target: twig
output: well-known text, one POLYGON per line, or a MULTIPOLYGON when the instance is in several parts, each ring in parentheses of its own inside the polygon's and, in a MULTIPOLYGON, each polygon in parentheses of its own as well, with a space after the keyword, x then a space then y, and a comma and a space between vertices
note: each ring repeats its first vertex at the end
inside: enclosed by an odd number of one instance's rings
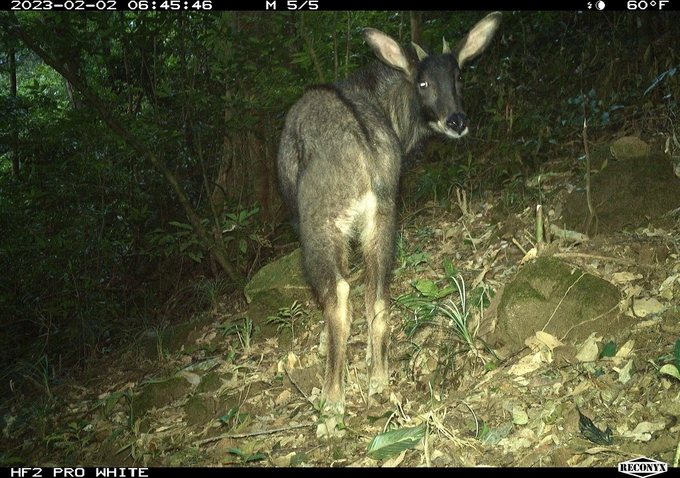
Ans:
POLYGON ((572 288, 584 277, 586 273, 584 271, 568 288, 565 292, 557 305, 554 309, 553 313, 543 327, 541 331, 545 331, 546 327, 548 326, 559 309, 562 303, 565 299, 572 288))
POLYGON ((590 227, 593 219, 595 219, 595 235, 597 231, 598 218, 592 203, 591 192, 590 171, 591 173, 590 156, 588 145, 587 126, 585 107, 586 102, 583 101, 584 112, 583 131, 583 140, 586 163, 586 196, 589 213, 586 221, 585 230, 586 234, 590 234, 590 227))
POLYGON ((565 339, 572 330, 585 324, 596 321, 605 316, 616 310, 619 307, 618 303, 605 312, 587 320, 582 321, 569 328, 563 335, 559 340, 564 341, 565 339))
POLYGON ((680 433, 679 435, 678 442, 673 462, 673 467, 676 468, 678 467, 680 459, 680 433))
POLYGON ((220 440, 224 438, 245 438, 255 436, 266 435, 289 431, 295 429, 315 427, 317 423, 310 423, 304 424, 291 425, 279 428, 246 433, 233 434, 229 433, 221 434, 217 436, 197 441, 195 444, 199 446, 208 443, 220 440))
POLYGON ((544 238, 545 237, 543 223, 543 210, 542 205, 536 205, 536 248, 539 255, 545 247, 545 243, 544 238))
POLYGON ((295 381, 291 376, 286 366, 284 365, 283 367, 287 377, 299 392, 308 402, 314 406, 313 402, 309 397, 301 388, 295 381))
POLYGON ((512 242, 520 249, 522 253, 526 256, 527 252, 517 240, 513 237, 512 242))

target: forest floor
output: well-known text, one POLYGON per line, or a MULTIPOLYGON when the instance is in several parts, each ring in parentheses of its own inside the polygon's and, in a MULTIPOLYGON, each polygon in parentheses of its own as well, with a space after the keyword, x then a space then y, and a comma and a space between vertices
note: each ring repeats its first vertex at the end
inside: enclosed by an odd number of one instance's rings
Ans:
MULTIPOLYGON (((511 192, 500 190, 478 197, 447 191, 450 201, 432 201, 402 213, 397 263, 392 288, 391 385, 376 401, 366 399, 366 321, 363 317, 362 264, 355 264, 352 299, 354 314, 346 371, 346 414, 343 428, 332 438, 317 437, 320 391, 325 359, 319 354, 320 312, 312 299, 284 305, 269 323, 278 333, 266 334, 248 318, 248 305, 241 294, 227 297, 209 311, 163 334, 149 334, 127 348, 104 356, 39 399, 24 397, 4 406, 0 447, 5 449, 5 466, 212 466, 493 466, 615 466, 620 462, 645 456, 672 464, 680 437, 680 381, 671 374, 680 361, 680 183, 669 157, 659 154, 628 158, 613 154, 592 167, 598 171, 591 184, 597 218, 593 220, 589 236, 552 236, 551 243, 540 246, 536 240, 536 203, 524 197, 524 208, 513 213, 507 206, 511 192), (613 284, 619 296, 614 325, 605 332, 594 330, 576 337, 556 337, 538 328, 517 345, 495 332, 503 305, 494 300, 535 257, 550 257, 613 284), (469 312, 468 325, 474 339, 466 344, 449 319, 441 315, 420 323, 407 299, 449 300, 469 312), (452 276, 466 283, 468 306, 462 307, 452 276), (486 308, 477 308, 472 298, 487 299, 486 308), (385 433, 390 430, 401 430, 401 437, 385 433)), ((581 175, 556 163, 550 173, 525 181, 543 201, 544 217, 560 231, 582 231, 588 215, 581 175)), ((423 174, 422 167, 407 173, 410 180, 423 174)))

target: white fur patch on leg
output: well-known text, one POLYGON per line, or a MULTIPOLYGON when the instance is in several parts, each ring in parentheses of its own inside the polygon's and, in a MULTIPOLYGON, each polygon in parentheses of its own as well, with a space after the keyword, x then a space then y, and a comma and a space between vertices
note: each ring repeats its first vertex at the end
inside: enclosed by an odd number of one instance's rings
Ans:
POLYGON ((389 312, 387 303, 382 300, 377 300, 373 306, 374 316, 372 324, 370 328, 370 344, 369 349, 372 354, 370 368, 371 375, 369 381, 369 395, 380 393, 389 385, 387 347, 385 342, 389 340, 387 336, 389 333, 389 312))

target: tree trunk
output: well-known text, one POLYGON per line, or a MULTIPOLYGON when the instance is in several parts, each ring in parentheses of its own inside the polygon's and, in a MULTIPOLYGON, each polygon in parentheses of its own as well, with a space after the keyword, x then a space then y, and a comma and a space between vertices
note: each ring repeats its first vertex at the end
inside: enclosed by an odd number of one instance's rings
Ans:
POLYGON ((416 44, 422 46, 423 33, 422 28, 422 15, 420 12, 412 11, 410 13, 411 41, 416 44))
MULTIPOLYGON (((16 100, 17 96, 17 87, 16 64, 16 59, 14 47, 10 46, 8 57, 10 77, 10 96, 16 100)), ((11 154, 12 172, 12 177, 18 178, 20 172, 19 157, 14 150, 11 154)), ((13 140, 14 144, 18 144, 18 133, 16 129, 13 130, 13 140)))

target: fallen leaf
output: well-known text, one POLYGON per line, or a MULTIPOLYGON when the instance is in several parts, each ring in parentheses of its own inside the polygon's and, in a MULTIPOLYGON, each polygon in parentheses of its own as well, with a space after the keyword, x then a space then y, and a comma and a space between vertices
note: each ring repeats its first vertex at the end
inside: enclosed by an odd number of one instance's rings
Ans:
POLYGON ((664 305, 654 298, 645 298, 641 299, 635 300, 633 307, 633 311, 637 317, 645 317, 651 314, 658 314, 665 309, 664 305))
POLYGON ((539 353, 528 355, 519 360, 518 362, 510 368, 509 373, 516 376, 522 376, 526 374, 534 371, 541 367, 543 363, 540 352, 539 353))
POLYGON ((612 282, 619 284, 622 284, 630 282, 634 280, 642 278, 642 274, 636 274, 629 272, 617 272, 612 274, 612 282))
POLYGON ((619 369, 615 368, 613 369, 618 372, 619 376, 618 378, 619 382, 625 384, 629 382, 635 372, 633 360, 629 360, 627 364, 622 368, 619 369))
POLYGON ((549 350, 553 350, 557 347, 565 345, 561 341, 552 335, 548 333, 542 331, 538 331, 535 335, 538 340, 545 345, 551 349, 549 350))
POLYGON ((599 352, 597 344, 597 339, 593 337, 589 337, 586 341, 578 350, 576 357, 579 361, 584 362, 593 362, 597 360, 599 352))
POLYGON ((636 341, 631 339, 622 346, 616 354, 616 357, 618 357, 622 358, 631 356, 634 346, 635 342, 636 341))
POLYGON ((513 423, 517 425, 524 425, 528 423, 528 416, 527 412, 523 409, 517 406, 512 408, 513 423))

